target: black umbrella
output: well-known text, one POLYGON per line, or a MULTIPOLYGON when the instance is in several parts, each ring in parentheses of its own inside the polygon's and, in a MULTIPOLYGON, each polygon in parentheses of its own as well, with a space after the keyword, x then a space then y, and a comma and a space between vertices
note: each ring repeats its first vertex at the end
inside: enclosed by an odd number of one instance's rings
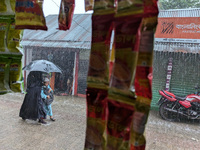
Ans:
POLYGON ((57 72, 62 73, 61 69, 53 63, 49 61, 45 60, 36 60, 29 63, 29 64, 22 68, 22 70, 37 71, 45 72, 48 73, 53 72, 57 72))

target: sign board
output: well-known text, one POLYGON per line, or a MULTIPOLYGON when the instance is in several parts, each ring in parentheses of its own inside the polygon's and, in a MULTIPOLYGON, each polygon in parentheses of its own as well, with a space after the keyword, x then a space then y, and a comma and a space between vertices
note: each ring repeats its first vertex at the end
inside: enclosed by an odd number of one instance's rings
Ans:
POLYGON ((167 18, 158 18, 158 23, 155 35, 155 38, 167 38, 184 39, 200 39, 200 17, 169 17, 167 18))

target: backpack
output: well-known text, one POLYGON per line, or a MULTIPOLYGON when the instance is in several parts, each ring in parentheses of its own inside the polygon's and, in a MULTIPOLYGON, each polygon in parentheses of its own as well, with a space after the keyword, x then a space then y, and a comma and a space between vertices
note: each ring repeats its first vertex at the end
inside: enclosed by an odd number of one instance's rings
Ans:
POLYGON ((53 102, 54 98, 53 92, 52 90, 49 94, 48 90, 49 92, 49 88, 45 86, 42 86, 43 91, 45 95, 49 95, 50 96, 49 100, 48 98, 44 99, 43 97, 43 102, 47 105, 49 105, 53 102))

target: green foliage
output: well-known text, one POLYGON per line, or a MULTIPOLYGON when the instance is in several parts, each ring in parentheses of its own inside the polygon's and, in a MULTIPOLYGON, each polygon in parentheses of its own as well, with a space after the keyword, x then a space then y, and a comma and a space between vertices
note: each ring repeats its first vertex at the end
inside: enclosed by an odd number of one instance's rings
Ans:
POLYGON ((198 0, 159 0, 159 9, 162 10, 175 9, 179 9, 194 8, 200 8, 200 1, 198 0))

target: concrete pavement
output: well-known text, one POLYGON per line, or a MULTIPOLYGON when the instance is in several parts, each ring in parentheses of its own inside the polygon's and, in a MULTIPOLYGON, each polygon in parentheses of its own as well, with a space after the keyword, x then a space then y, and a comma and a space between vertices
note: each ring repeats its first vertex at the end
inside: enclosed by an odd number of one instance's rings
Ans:
MULTIPOLYGON (((55 123, 47 119, 48 125, 41 125, 36 121, 32 121, 28 120, 24 121, 19 117, 19 111, 24 98, 24 94, 16 93, 8 93, 10 94, 0 95, 0 150, 83 150, 84 146, 85 137, 86 121, 86 103, 85 98, 74 97, 70 96, 55 96, 55 100, 52 105, 53 112, 56 119, 55 123)), ((189 123, 169 122, 161 119, 157 112, 151 110, 147 125, 146 126, 145 132, 147 143, 146 150, 200 150, 200 124, 189 123)))

